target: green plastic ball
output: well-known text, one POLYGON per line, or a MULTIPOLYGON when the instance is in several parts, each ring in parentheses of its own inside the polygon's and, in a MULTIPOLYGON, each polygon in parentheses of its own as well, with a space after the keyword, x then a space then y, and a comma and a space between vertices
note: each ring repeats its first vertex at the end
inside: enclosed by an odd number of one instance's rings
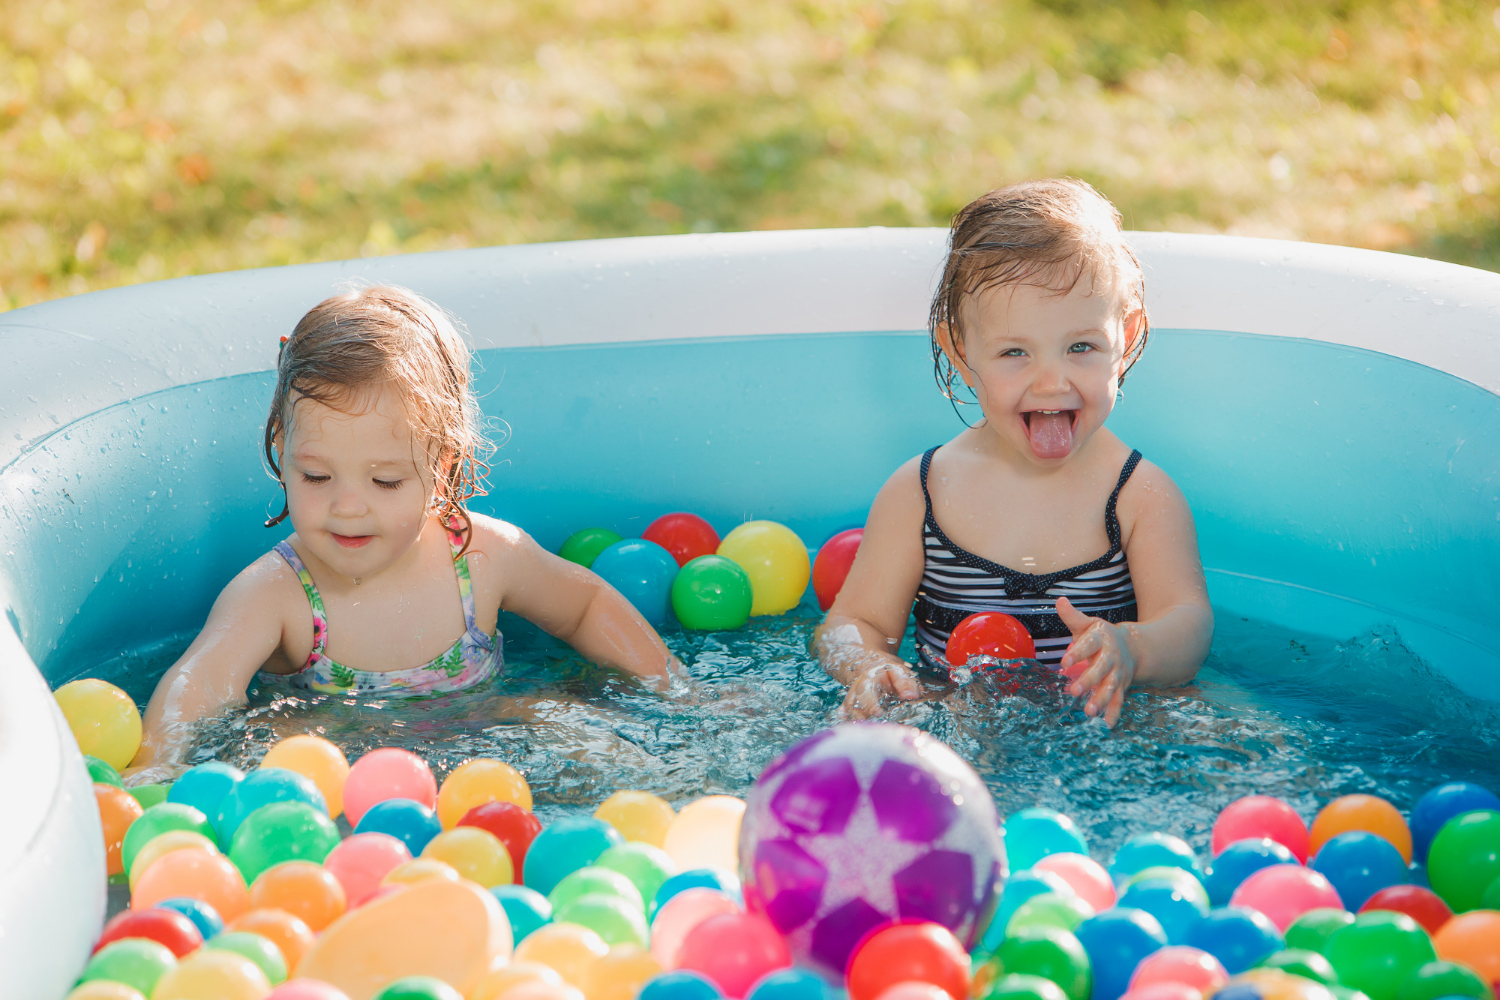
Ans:
POLYGON ((602 551, 612 545, 623 540, 621 535, 607 529, 594 527, 583 529, 571 535, 563 544, 559 550, 559 554, 562 558, 588 568, 602 551))
POLYGON ((283 801, 261 806, 248 815, 235 832, 228 856, 244 877, 247 884, 252 884, 260 874, 274 865, 290 860, 305 860, 321 864, 326 857, 340 842, 339 831, 325 810, 300 802, 283 801))
POLYGON ((137 801, 143 809, 147 809, 166 801, 170 786, 161 784, 145 784, 126 789, 137 801))
POLYGON ((581 925, 594 931, 611 947, 624 944, 646 947, 649 936, 642 909, 613 893, 589 893, 578 897, 561 909, 554 910, 554 923, 572 923, 581 925))
POLYGON ((80 982, 99 980, 122 983, 135 989, 149 997, 160 978, 177 964, 176 956, 163 945, 153 940, 142 938, 128 938, 111 943, 92 956, 80 978, 80 982))
POLYGON ((200 810, 182 803, 163 802, 148 809, 129 826, 122 843, 122 857, 123 869, 128 872, 132 869, 136 855, 144 845, 160 834, 175 830, 185 830, 203 835, 217 845, 217 841, 212 824, 200 810))
POLYGON ((616 871, 626 876, 633 883, 648 906, 652 903, 659 888, 666 880, 679 872, 678 866, 664 850, 653 845, 640 842, 628 842, 608 849, 595 860, 595 866, 616 871))
POLYGON ((1059 893, 1043 893, 1024 902, 1012 915, 1006 926, 1006 937, 1014 935, 1024 928, 1035 926, 1051 926, 1071 933, 1085 920, 1094 915, 1092 908, 1076 896, 1059 893))
POLYGON ((1088 1000, 1093 987, 1089 958, 1084 948, 1073 934, 1060 928, 1042 925, 1033 925, 1019 929, 1004 940, 987 962, 998 979, 1007 975, 1030 975, 1049 980, 1058 985, 1070 1000, 1088 1000))
POLYGON ((1323 953, 1329 939, 1338 930, 1355 922, 1355 915, 1345 910, 1330 908, 1317 908, 1304 913, 1288 926, 1285 933, 1285 944, 1287 949, 1323 953))
POLYGON ((1311 950, 1289 948, 1272 954, 1259 963, 1259 967, 1276 969, 1326 985, 1332 985, 1337 982, 1337 977, 1331 963, 1321 954, 1311 950))
POLYGON ((680 569, 672 584, 671 599, 675 615, 684 628, 706 630, 730 630, 744 626, 750 615, 753 598, 750 578, 743 568, 727 557, 716 555, 703 555, 691 560, 680 569))
POLYGON ((1493 1000, 1493 994, 1489 986, 1475 973, 1465 966, 1441 960, 1424 964, 1405 979, 1396 990, 1396 1000, 1437 1000, 1444 997, 1471 997, 1477 1000, 1493 1000))
POLYGON ((1332 992, 1336 1000, 1370 1000, 1367 994, 1359 990, 1354 989, 1341 985, 1335 984, 1328 987, 1329 991, 1332 992))
POLYGON ((373 996, 370 1000, 463 1000, 462 995, 454 988, 441 980, 427 976, 410 976, 391 982, 373 996))
POLYGON ((1167 880, 1183 895, 1198 902, 1206 911, 1211 905, 1207 891, 1200 880, 1186 869, 1175 866, 1158 865, 1145 868, 1129 876, 1120 887, 1120 894, 1134 884, 1151 879, 1167 880))
POLYGON ((227 931, 214 936, 204 943, 204 947, 217 950, 229 951, 243 956, 259 967, 273 987, 286 980, 288 973, 286 962, 279 948, 270 940, 258 934, 242 931, 227 931))
POLYGON ((1427 863, 1429 880, 1433 889, 1457 914, 1479 908, 1490 884, 1500 877, 1500 810, 1477 810, 1456 816, 1443 825, 1430 846, 1427 863))
POLYGON ((1342 985, 1363 991, 1373 1000, 1395 1000, 1397 989, 1405 979, 1425 964, 1437 959, 1432 943, 1424 930, 1406 915, 1387 911, 1372 911, 1358 916, 1353 923, 1336 931, 1330 936, 1324 952, 1342 985))
POLYGON ((574 901, 586 895, 599 894, 616 896, 644 914, 644 902, 639 890, 627 876, 610 868, 600 866, 596 864, 577 869, 566 876, 555 886, 547 898, 555 913, 561 911, 574 901))
POLYGON ((1500 877, 1497 877, 1488 887, 1481 898, 1480 909, 1495 910, 1500 910, 1500 877))
POLYGON ((991 984, 984 994, 982 1000, 1068 1000, 1068 996, 1058 984, 1040 976, 1025 974, 1009 974, 1003 976, 991 984))
POLYGON ((123 782, 121 776, 115 768, 101 759, 90 755, 84 755, 85 764, 93 782, 105 784, 123 788, 123 782))

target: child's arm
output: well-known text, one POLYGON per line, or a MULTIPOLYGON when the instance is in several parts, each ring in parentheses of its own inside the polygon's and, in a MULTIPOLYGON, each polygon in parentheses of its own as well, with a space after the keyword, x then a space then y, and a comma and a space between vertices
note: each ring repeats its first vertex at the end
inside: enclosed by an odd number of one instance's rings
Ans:
POLYGON ((1133 683, 1168 686, 1192 680, 1207 654, 1214 629, 1192 515, 1180 491, 1165 473, 1144 461, 1120 499, 1122 518, 1134 521, 1125 550, 1136 594, 1139 620, 1116 625, 1080 613, 1064 597, 1057 602, 1058 614, 1075 636, 1059 667, 1073 679, 1068 693, 1078 696, 1088 692, 1085 713, 1103 716, 1109 726, 1117 722, 1127 689, 1133 683))
POLYGON ((882 698, 889 694, 909 701, 919 697, 922 687, 910 667, 896 655, 905 631, 924 566, 920 527, 925 511, 916 458, 897 470, 878 493, 871 508, 857 556, 832 608, 815 632, 813 642, 818 659, 829 674, 849 688, 842 709, 849 718, 867 718, 879 712, 882 698))

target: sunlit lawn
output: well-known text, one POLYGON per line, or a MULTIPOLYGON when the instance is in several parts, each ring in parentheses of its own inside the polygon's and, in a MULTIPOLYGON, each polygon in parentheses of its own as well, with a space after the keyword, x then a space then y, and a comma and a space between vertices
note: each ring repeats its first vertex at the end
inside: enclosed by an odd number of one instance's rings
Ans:
POLYGON ((581 0, 549 3, 466 0, 327 2, 14 0, 0 24, 0 309, 93 288, 205 271, 436 248, 633 234, 794 227, 939 224, 974 194, 1011 180, 1056 173, 1084 176, 1113 198, 1134 228, 1244 233, 1370 246, 1500 268, 1500 15, 1490 4, 1349 2, 842 2, 838 0, 581 0))

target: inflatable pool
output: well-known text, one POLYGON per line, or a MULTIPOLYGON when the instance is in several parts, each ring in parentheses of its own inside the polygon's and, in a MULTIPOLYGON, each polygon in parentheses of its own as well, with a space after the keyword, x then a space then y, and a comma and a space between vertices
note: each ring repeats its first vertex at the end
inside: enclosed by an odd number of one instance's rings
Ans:
MULTIPOLYGON (((16 997, 61 998, 82 965, 104 914, 104 862, 88 774, 48 691, 115 653, 197 627, 224 581, 276 540, 260 525, 278 495, 260 464, 258 442, 279 339, 305 310, 352 276, 410 285, 465 320, 479 354, 479 395, 503 445, 482 510, 511 519, 554 548, 572 529, 596 522, 646 525, 669 502, 721 522, 770 517, 814 543, 862 518, 876 487, 901 460, 953 435, 956 418, 932 385, 924 319, 946 231, 877 229, 644 238, 447 252, 196 277, 93 293, 0 316, 0 604, 0 746, 7 819, 0 827, 0 967, 16 997)), ((1176 477, 1194 508, 1215 608, 1320 636, 1342 637, 1387 628, 1431 671, 1471 698, 1500 700, 1500 276, 1430 261, 1344 248, 1226 237, 1133 234, 1145 267, 1155 335, 1110 426, 1176 477)))

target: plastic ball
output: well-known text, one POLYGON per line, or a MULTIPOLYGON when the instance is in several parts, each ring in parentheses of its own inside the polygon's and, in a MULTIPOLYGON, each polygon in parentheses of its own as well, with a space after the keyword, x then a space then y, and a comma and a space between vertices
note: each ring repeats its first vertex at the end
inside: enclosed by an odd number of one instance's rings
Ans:
POLYGON ((1362 831, 1380 836, 1396 848, 1405 864, 1410 864, 1413 852, 1412 833, 1400 812, 1389 802, 1379 797, 1355 793, 1337 798, 1328 803, 1316 816, 1310 830, 1309 850, 1311 855, 1317 855, 1324 844, 1335 836, 1352 831, 1362 831))
POLYGON ((352 909, 362 905, 377 893, 385 876, 398 866, 413 859, 404 842, 388 834, 369 832, 358 832, 339 843, 322 861, 326 871, 337 879, 342 888, 348 907, 352 909))
POLYGON ((512 958, 514 962, 535 962, 551 967, 569 984, 581 989, 590 966, 609 951, 608 945, 596 932, 576 924, 551 923, 537 929, 517 945, 512 958))
POLYGON ((1463 813, 1481 810, 1500 811, 1500 797, 1482 786, 1467 782, 1452 782, 1433 788, 1423 795, 1412 810, 1410 823, 1414 856, 1419 861, 1426 859, 1431 842, 1443 826, 1451 819, 1463 813))
POLYGON ((629 879, 639 893, 644 907, 650 905, 663 884, 678 871, 677 865, 662 849, 643 842, 628 842, 607 850, 596 859, 596 866, 617 872, 629 879))
POLYGON ((627 842, 640 842, 660 848, 664 844, 666 834, 677 814, 670 804, 658 796, 644 791, 623 790, 614 792, 594 812, 594 817, 615 827, 627 842))
POLYGON ((150 841, 161 834, 174 830, 184 830, 198 834, 218 843, 214 829, 203 813, 189 806, 168 802, 144 811, 128 828, 122 840, 121 854, 123 867, 127 871, 133 868, 136 855, 150 841))
POLYGON ((1067 852, 1088 855, 1086 840, 1072 819, 1057 811, 1041 807, 1029 807, 1012 814, 1005 821, 1003 832, 1005 852, 1011 866, 1014 870, 1031 869, 1042 858, 1050 854, 1067 852))
POLYGON ((312 734, 302 734, 283 739, 271 747, 261 761, 261 767, 283 768, 301 774, 313 782, 324 797, 329 815, 337 818, 343 811, 343 787, 350 771, 350 766, 343 752, 330 741, 312 734))
POLYGON ((1057 928, 1036 926, 1023 929, 1003 941, 986 964, 996 969, 996 979, 1005 974, 1025 974, 1039 976, 1058 984, 1070 1000, 1089 1000, 1092 980, 1091 968, 1088 954, 1075 935, 1057 928))
POLYGON ((533 805, 531 789, 525 779, 516 769, 501 761, 488 758, 475 758, 462 763, 445 778, 438 792, 436 812, 444 830, 453 829, 473 809, 489 802, 509 802, 529 811, 533 805))
POLYGON ((978 936, 992 904, 1006 862, 991 795, 972 768, 937 739, 914 729, 887 723, 851 723, 833 727, 800 742, 766 768, 750 792, 740 841, 746 903, 786 934, 797 961, 836 975, 845 965, 850 950, 865 932, 894 919, 927 920, 945 925, 967 946, 978 936), (894 855, 900 864, 850 864, 852 858, 894 855))
POLYGON ((640 947, 628 944, 621 944, 611 949, 610 953, 595 962, 588 970, 583 991, 587 1000, 634 1000, 641 987, 663 971, 649 953, 640 947))
POLYGON ((812 571, 807 548, 798 536, 788 528, 775 522, 761 520, 746 522, 733 529, 723 540, 716 553, 738 563, 749 576, 753 594, 751 616, 782 614, 798 604, 807 588, 812 571))
POLYGON ((216 1000, 263 1000, 271 992, 271 985, 264 973, 254 962, 238 953, 204 948, 190 956, 162 977, 152 995, 152 1000, 202 1000, 206 997, 216 1000))
POLYGON ((1298 918, 1309 911, 1324 908, 1338 908, 1341 904, 1341 897, 1329 880, 1318 872, 1298 865, 1284 864, 1261 869, 1250 875, 1234 892, 1230 905, 1259 911, 1283 932, 1298 918))
POLYGON ((648 981, 641 989, 636 1000, 720 1000, 724 995, 714 983, 700 974, 686 970, 666 972, 648 981))
POLYGON ((220 761, 209 761, 190 768, 173 783, 167 794, 167 801, 192 806, 211 818, 217 816, 224 799, 234 787, 244 780, 245 773, 237 767, 220 761))
POLYGON ((388 984, 372 997, 371 1000, 463 1000, 462 996, 456 989, 439 979, 429 976, 407 976, 388 984))
POLYGON ((122 770, 130 764, 139 749, 142 739, 142 722, 140 714, 131 698, 121 689, 103 680, 89 678, 69 682, 54 692, 58 704, 83 753, 99 758, 117 770, 122 770))
POLYGON ((1097 911, 1102 911, 1114 906, 1117 898, 1115 886, 1108 873, 1102 865, 1085 855, 1064 852, 1046 856, 1035 864, 1032 871, 1053 873, 1060 878, 1082 899, 1097 911))
POLYGON ((623 842, 621 835, 611 826, 594 818, 574 816, 562 819, 543 829, 532 842, 528 850, 523 869, 523 883, 546 896, 568 873, 591 864, 606 850, 623 842))
POLYGON ((1007 974, 992 983, 985 994, 985 1000, 1066 1000, 1066 995, 1058 984, 1039 976, 1024 974, 1007 974))
POLYGON ((1409 876, 1408 866, 1396 849, 1387 839, 1376 834, 1360 830, 1352 830, 1335 836, 1323 843, 1309 863, 1309 867, 1325 876, 1337 892, 1345 908, 1355 912, 1376 892, 1387 887, 1407 883, 1409 876))
POLYGON ((1263 837, 1236 841, 1217 851, 1204 880, 1211 905, 1218 907, 1227 905, 1236 889, 1253 873, 1272 866, 1297 863, 1298 859, 1291 849, 1275 839, 1263 837))
POLYGON ((969 993, 971 973, 969 957, 962 946, 947 928, 931 922, 903 922, 874 932, 863 941, 852 954, 846 974, 846 983, 850 1000, 876 1000, 888 988, 902 982, 916 981, 934 984, 953 997, 965 997, 969 993))
POLYGON ((298 977, 276 987, 267 996, 264 1000, 350 1000, 347 994, 336 987, 322 981, 298 977))
POLYGON ((287 963, 281 951, 272 941, 257 933, 228 929, 205 944, 206 948, 231 952, 249 959, 259 968, 272 986, 285 981, 287 977, 287 963))
POLYGON ((1096 911, 1073 893, 1069 892, 1065 894, 1045 893, 1034 897, 1021 904, 1012 915, 1005 929, 1006 935, 1012 935, 1027 927, 1038 926, 1053 927, 1072 932, 1084 921, 1096 915, 1096 911))
POLYGON ((1425 964, 1412 973, 1398 988, 1395 1000, 1438 1000, 1445 997, 1471 997, 1477 1000, 1493 1000, 1494 995, 1489 985, 1470 969, 1455 963, 1440 960, 1425 964))
POLYGON ((168 785, 153 783, 149 784, 137 785, 125 790, 139 803, 143 810, 166 801, 170 790, 168 785))
POLYGON ((683 567, 677 574, 671 586, 670 596, 673 612, 684 628, 704 630, 732 630, 743 626, 750 616, 753 600, 751 581, 746 571, 728 557, 712 554, 698 557, 683 567))
POLYGON ((450 865, 462 876, 486 888, 514 882, 514 873, 511 857, 505 846, 495 835, 480 827, 456 827, 433 838, 424 848, 422 856, 442 861, 450 865))
POLYGON ((650 625, 661 626, 670 617, 673 583, 680 569, 669 551, 657 544, 643 539, 628 539, 613 544, 597 555, 591 566, 592 571, 622 595, 650 625))
POLYGON ((1221 811, 1213 826, 1210 850, 1215 857, 1232 844, 1245 840, 1269 839, 1286 848, 1299 863, 1305 863, 1309 855, 1310 834, 1306 823, 1289 804, 1275 797, 1252 795, 1237 800, 1221 811))
POLYGON ((554 920, 559 923, 577 924, 593 930, 612 947, 623 945, 645 946, 649 936, 643 910, 628 900, 612 893, 587 893, 554 908, 554 920))
POLYGON ((137 938, 151 940, 167 948, 179 959, 195 950, 203 944, 203 936, 191 920, 177 911, 159 909, 127 910, 118 914, 106 923, 94 947, 96 952, 116 941, 137 938))
MULTIPOLYGON (((275 909, 250 909, 226 925, 226 933, 249 933, 264 939, 275 946, 288 970, 294 970, 315 940, 315 935, 305 922, 289 913, 275 909)), ((277 980, 268 970, 267 974, 274 984, 277 980)))
POLYGON ((981 612, 967 616, 953 628, 946 645, 945 656, 949 664, 955 667, 966 667, 975 656, 1001 660, 1022 658, 1033 659, 1036 653, 1033 639, 1026 627, 1017 619, 1001 612, 981 612))
POLYGON ((822 978, 810 970, 794 967, 770 972, 752 985, 746 1000, 834 1000, 834 993, 822 978))
POLYGON ((1431 886, 1457 914, 1479 907, 1488 886, 1500 877, 1500 810, 1480 810, 1462 814, 1448 821, 1435 836, 1429 848, 1427 870, 1431 886))
POLYGON ((1146 911, 1124 908, 1115 908, 1096 915, 1080 924, 1074 934, 1088 955, 1093 974, 1092 1000, 1116 1000, 1126 992, 1131 974, 1144 958, 1166 946, 1167 937, 1159 922, 1146 911))
POLYGON ((1286 949, 1275 953, 1263 960, 1259 967, 1279 970, 1327 985, 1334 985, 1337 981, 1337 977, 1330 963, 1320 953, 1301 949, 1286 949))
POLYGON ((556 971, 547 966, 533 962, 512 962, 496 967, 484 975, 470 991, 469 1000, 501 1000, 511 989, 526 984, 536 984, 568 990, 576 989, 566 985, 556 971))
POLYGON ((411 799, 395 798, 380 801, 366 811, 355 828, 355 834, 383 834, 401 840, 413 856, 420 855, 430 841, 443 830, 434 810, 411 799))
POLYGON ((1206 996, 1214 993, 1229 981, 1229 974, 1220 961, 1211 954, 1198 948, 1183 946, 1168 946, 1148 956, 1138 964, 1130 980, 1130 990, 1162 983, 1178 983, 1186 985, 1206 996))
POLYGON ((314 932, 320 932, 346 911, 349 902, 342 884, 335 874, 321 865, 306 861, 290 861, 268 868, 251 884, 248 904, 255 909, 279 909, 299 918, 314 932))
POLYGON ((435 779, 427 763, 413 753, 397 748, 381 748, 366 754, 353 763, 344 785, 344 812, 350 824, 357 828, 366 812, 377 803, 392 799, 407 799, 431 809, 436 808, 437 788, 435 779))
POLYGON ((1298 917, 1285 931, 1286 948, 1322 952, 1329 938, 1336 931, 1354 922, 1356 916, 1339 906, 1311 910, 1298 917))
POLYGON ((259 768, 249 774, 224 796, 214 820, 215 837, 222 848, 233 844, 235 832, 250 814, 265 806, 277 803, 301 803, 324 813, 327 819, 327 805, 321 793, 313 782, 299 773, 282 768, 259 768))
POLYGON ((222 932, 225 926, 224 920, 213 906, 201 900, 188 897, 173 897, 158 902, 154 908, 171 910, 179 913, 191 920, 206 941, 222 932))
POLYGON ((101 759, 88 755, 84 755, 85 766, 92 782, 123 788, 123 781, 118 771, 109 764, 101 759))
POLYGON ((282 801, 263 806, 250 813, 237 828, 228 856, 240 870, 248 884, 270 867, 283 862, 301 860, 321 863, 340 842, 339 831, 325 809, 296 801, 282 801))
POLYGON ((1207 892, 1200 880, 1189 871, 1175 866, 1150 866, 1139 871, 1125 879, 1120 885, 1120 891, 1127 890, 1137 883, 1149 880, 1164 880, 1176 887, 1183 895, 1195 900, 1206 906, 1211 905, 1207 892))
POLYGON ((1164 879, 1145 879, 1131 884, 1120 897, 1118 906, 1142 910, 1157 919, 1166 935, 1167 943, 1173 945, 1183 944, 1192 928, 1209 912, 1209 907, 1202 899, 1183 892, 1180 886, 1164 879))
POLYGON ((820 609, 826 612, 833 604, 844 583, 851 568, 862 540, 863 528, 853 528, 834 534, 818 551, 812 567, 812 583, 820 609))
POLYGON ((188 849, 199 850, 211 854, 218 854, 222 853, 214 842, 208 837, 191 830, 170 830, 154 837, 138 850, 129 869, 128 883, 132 891, 141 874, 158 858, 173 851, 188 849))
POLYGON ((1192 928, 1185 943, 1213 955, 1231 975, 1247 970, 1266 957, 1284 948, 1284 940, 1277 927, 1258 911, 1233 907, 1213 909, 1192 928))
POLYGON ((82 982, 101 980, 122 983, 150 997, 161 978, 177 964, 177 958, 170 949, 157 941, 144 938, 129 938, 111 943, 93 955, 84 969, 80 978, 82 982))
POLYGON ((455 882, 462 880, 460 874, 450 865, 434 858, 419 857, 398 865, 387 873, 381 880, 381 889, 402 885, 409 885, 433 879, 455 882))
POLYGON ((1031 898, 1048 893, 1073 894, 1073 889, 1054 873, 1028 869, 1014 873, 1006 880, 999 903, 974 949, 976 953, 986 954, 995 951, 1004 937, 1006 926, 1018 907, 1031 898))
POLYGON ((684 567, 693 560, 716 552, 720 544, 720 539, 717 533, 707 521, 697 515, 679 512, 664 515, 656 519, 642 534, 642 539, 655 543, 669 552, 680 567, 684 567))
POLYGON ((721 869, 701 868, 684 871, 670 877, 661 885, 651 903, 650 909, 654 914, 668 901, 676 895, 690 888, 706 888, 733 900, 738 906, 744 902, 740 880, 732 873, 721 869))
POLYGON ((595 892, 618 896, 643 914, 645 909, 642 895, 633 882, 619 871, 592 864, 571 872, 557 884, 547 898, 555 912, 581 897, 595 892))
POLYGON ((606 549, 622 540, 622 536, 608 529, 595 527, 582 529, 572 534, 565 540, 558 553, 560 557, 587 568, 591 567, 597 556, 606 549))
POLYGON ((1412 918, 1430 934, 1435 934, 1453 916, 1453 912, 1442 899, 1429 889, 1414 885, 1398 885, 1383 889, 1370 896, 1359 912, 1386 911, 1403 913, 1412 918))
POLYGON ((82 982, 66 995, 65 1000, 148 1000, 141 992, 126 984, 101 979, 82 982))
POLYGON ((144 812, 138 801, 122 788, 96 783, 93 788, 100 815, 107 862, 107 875, 114 875, 126 872, 122 856, 122 845, 128 829, 144 812))
POLYGON ((765 918, 752 914, 734 913, 711 916, 689 931, 678 952, 678 968, 699 972, 716 985, 726 997, 742 998, 757 980, 769 972, 792 965, 791 955, 783 938, 765 918))
POLYGON ((458 826, 473 826, 488 830, 504 843, 511 857, 514 872, 522 872, 527 850, 543 826, 531 811, 508 801, 490 801, 474 807, 459 820, 458 826))
POLYGON ((656 910, 650 929, 650 949, 656 961, 665 969, 678 968, 678 953, 683 941, 692 929, 711 917, 742 912, 738 904, 720 893, 708 888, 689 888, 668 899, 656 910))
POLYGON ((684 806, 677 814, 664 839, 663 849, 680 869, 719 868, 732 871, 738 869, 738 843, 740 827, 746 808, 745 801, 732 796, 714 795, 698 799, 684 806))
POLYGON ((1200 991, 1181 983, 1157 983, 1137 988, 1132 988, 1122 995, 1122 1000, 1204 1000, 1200 991))
POLYGON ((490 892, 500 903, 510 923, 514 941, 518 943, 552 919, 552 908, 546 897, 534 890, 521 885, 508 884, 491 887, 490 892))
POLYGON ((1109 867, 1110 873, 1118 882, 1149 867, 1160 866, 1178 867, 1200 878, 1202 874, 1195 853, 1181 838, 1160 832, 1152 832, 1131 837, 1115 853, 1109 867))
POLYGON ((132 909, 148 909, 162 901, 184 897, 207 903, 221 918, 232 919, 248 908, 248 890, 239 869, 227 858, 198 851, 185 850, 172 852, 160 858, 141 874, 132 894, 131 905, 132 909))
POLYGON ((1410 917, 1395 913, 1378 911, 1359 915, 1354 922, 1330 935, 1324 952, 1343 986, 1363 991, 1373 1000, 1394 1000, 1397 989, 1405 979, 1423 965, 1438 958, 1431 939, 1410 917))
POLYGON ((1457 915, 1445 924, 1432 939, 1438 958, 1466 965, 1492 983, 1500 983, 1500 912, 1488 911, 1474 911, 1457 915))

